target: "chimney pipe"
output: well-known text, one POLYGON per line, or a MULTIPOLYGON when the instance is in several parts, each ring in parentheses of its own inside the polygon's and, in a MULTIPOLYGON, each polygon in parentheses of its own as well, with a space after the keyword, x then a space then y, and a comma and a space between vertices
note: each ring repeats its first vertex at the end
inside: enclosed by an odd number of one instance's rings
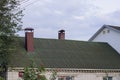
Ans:
POLYGON ((33 33, 34 29, 32 28, 25 28, 25 47, 28 52, 33 52, 34 50, 34 46, 33 33))
POLYGON ((58 39, 64 40, 65 38, 65 30, 59 30, 58 35, 58 39))

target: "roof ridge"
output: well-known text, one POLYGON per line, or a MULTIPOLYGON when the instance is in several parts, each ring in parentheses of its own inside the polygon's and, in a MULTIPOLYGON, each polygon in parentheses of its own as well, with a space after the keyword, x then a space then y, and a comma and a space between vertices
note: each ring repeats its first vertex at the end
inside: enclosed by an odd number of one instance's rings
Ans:
POLYGON ((46 40, 50 40, 63 41, 70 41, 75 42, 79 42, 92 43, 106 43, 109 44, 106 42, 92 42, 88 41, 76 40, 65 39, 65 40, 56 39, 48 38, 33 38, 36 39, 46 40))
MULTIPOLYGON (((51 38, 39 38, 35 37, 34 39, 46 40, 50 40, 63 41, 67 41, 78 42, 91 43, 104 43, 109 44, 106 42, 93 42, 89 41, 77 40, 73 40, 67 39, 63 40, 51 38)), ((24 37, 18 37, 21 38, 26 38, 24 37)))

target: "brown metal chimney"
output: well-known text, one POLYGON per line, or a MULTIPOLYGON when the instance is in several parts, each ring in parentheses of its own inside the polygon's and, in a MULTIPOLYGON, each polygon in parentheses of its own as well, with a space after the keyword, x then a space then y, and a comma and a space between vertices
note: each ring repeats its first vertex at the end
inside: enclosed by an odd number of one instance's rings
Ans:
POLYGON ((65 38, 65 30, 59 30, 58 33, 58 39, 64 40, 65 38))
POLYGON ((34 46, 33 33, 34 29, 32 28, 25 28, 25 47, 28 52, 33 52, 34 50, 34 46))

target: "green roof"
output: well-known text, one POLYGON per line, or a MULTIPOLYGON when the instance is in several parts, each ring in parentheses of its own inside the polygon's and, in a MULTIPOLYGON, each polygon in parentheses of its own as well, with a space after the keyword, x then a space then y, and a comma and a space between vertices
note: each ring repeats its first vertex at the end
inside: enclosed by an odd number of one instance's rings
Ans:
POLYGON ((34 41, 34 49, 35 49, 33 53, 28 53, 24 47, 25 41, 24 43, 24 38, 20 38, 19 40, 19 44, 18 49, 16 52, 11 55, 11 59, 9 63, 9 66, 18 67, 24 67, 30 64, 30 60, 32 59, 37 65, 38 66, 43 65, 47 68, 71 68, 88 69, 120 69, 120 56, 111 46, 106 43, 100 42, 92 42, 82 41, 66 40, 48 39, 35 38, 34 41))

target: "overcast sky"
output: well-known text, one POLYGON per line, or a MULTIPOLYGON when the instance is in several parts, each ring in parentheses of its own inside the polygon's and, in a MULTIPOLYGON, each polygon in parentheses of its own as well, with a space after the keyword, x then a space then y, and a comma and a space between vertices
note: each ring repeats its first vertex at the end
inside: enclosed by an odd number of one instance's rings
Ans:
MULTIPOLYGON (((120 0, 20 0, 22 1, 21 4, 23 10, 24 8, 26 9, 22 12, 24 13, 23 22, 23 29, 27 27, 35 28, 34 29, 34 36, 40 38, 48 38, 57 39, 58 37, 58 30, 63 29, 66 31, 66 39, 77 40, 83 40, 87 41, 95 32, 105 24, 109 25, 113 25, 120 26, 120 0)), ((24 31, 20 31, 19 34, 20 36, 24 36, 24 31)))

